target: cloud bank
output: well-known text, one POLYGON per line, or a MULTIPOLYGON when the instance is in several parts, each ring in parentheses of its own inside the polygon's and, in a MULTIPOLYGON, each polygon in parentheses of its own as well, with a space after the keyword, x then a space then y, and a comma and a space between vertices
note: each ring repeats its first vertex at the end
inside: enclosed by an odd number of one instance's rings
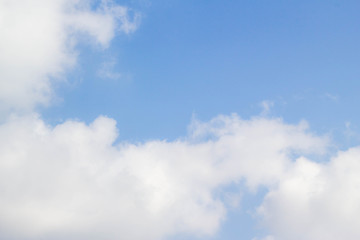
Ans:
POLYGON ((269 187, 276 186, 280 179, 286 178, 288 171, 294 167, 290 157, 292 152, 303 153, 312 153, 325 150, 327 140, 309 134, 304 123, 295 126, 284 124, 280 119, 261 119, 243 120, 235 116, 220 116, 207 123, 194 123, 188 138, 172 142, 162 141, 151 141, 140 144, 125 144, 113 145, 117 132, 114 120, 101 116, 89 125, 74 121, 68 121, 54 127, 47 126, 42 120, 35 116, 18 118, 14 117, 0 127, 0 190, 2 194, 0 205, 2 231, 17 239, 35 239, 46 236, 50 239, 56 239, 59 233, 68 239, 160 239, 165 236, 182 232, 192 233, 198 235, 207 235, 215 233, 226 216, 226 206, 216 192, 220 187, 233 183, 244 181, 249 188, 254 189, 261 185, 269 187))

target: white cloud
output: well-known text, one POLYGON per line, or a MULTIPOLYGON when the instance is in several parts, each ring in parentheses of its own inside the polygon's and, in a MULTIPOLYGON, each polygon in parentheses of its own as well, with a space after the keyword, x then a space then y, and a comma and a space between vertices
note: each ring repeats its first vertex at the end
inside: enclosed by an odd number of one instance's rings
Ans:
POLYGON ((195 122, 192 126, 193 131, 189 138, 172 142, 160 141, 152 141, 141 144, 131 144, 123 143, 113 146, 117 133, 114 120, 102 116, 89 125, 75 121, 68 121, 54 127, 47 126, 42 120, 35 116, 25 117, 13 117, 0 126, 0 224, 1 234, 19 239, 57 238, 76 239, 159 239, 170 234, 184 232, 201 235, 214 234, 226 216, 226 208, 220 197, 213 193, 220 187, 238 182, 244 178, 249 188, 256 189, 259 185, 274 186, 292 164, 289 155, 292 151, 311 152, 325 148, 328 140, 310 135, 302 123, 296 126, 284 124, 281 120, 257 118, 250 120, 243 120, 234 115, 230 117, 220 116, 207 123, 195 122))
POLYGON ((258 211, 263 216, 264 222, 274 233, 278 239, 291 240, 311 240, 324 239, 333 240, 344 239, 355 240, 360 238, 360 224, 359 220, 360 210, 359 201, 360 203, 360 160, 360 148, 353 148, 343 152, 339 152, 337 156, 326 163, 319 163, 313 162, 305 158, 299 158, 279 182, 279 185, 271 190, 267 195, 264 202, 258 211))
MULTIPOLYGON (((220 191, 225 196, 219 196, 218 188, 244 181, 247 188, 254 191, 261 185, 270 190, 258 210, 259 215, 272 234, 263 239, 292 240, 344 239, 353 240, 360 238, 360 190, 360 148, 353 148, 343 152, 325 163, 315 162, 303 156, 314 153, 321 154, 326 153, 328 139, 311 134, 305 121, 295 125, 285 124, 282 120, 257 117, 249 120, 243 120, 236 116, 220 116, 206 123, 194 121, 188 137, 171 142, 163 141, 151 141, 140 144, 121 143, 117 145, 113 144, 117 136, 115 121, 106 117, 99 117, 89 125, 76 121, 68 121, 54 127, 46 125, 33 111, 37 104, 49 104, 53 94, 53 83, 62 79, 65 71, 76 64, 76 54, 75 47, 78 41, 89 38, 105 49, 117 31, 130 33, 136 29, 139 21, 139 14, 131 17, 127 8, 105 0, 95 9, 90 0, 0 0, 0 111, 3 122, 0 126, 0 239, 36 239, 116 239, 151 240, 182 232, 200 235, 210 235, 216 232, 220 225, 226 218, 227 204, 236 208, 243 193, 228 193, 220 191), (8 112, 23 112, 28 113, 9 116, 8 112)), ((270 111, 273 102, 263 101, 263 117, 270 111)))
POLYGON ((135 30, 139 21, 139 15, 135 13, 133 19, 130 19, 127 8, 115 4, 111 1, 103 1, 97 9, 93 9, 90 0, 19 0, 15 1, 9 0, 0 0, 0 111, 32 111, 37 104, 48 104, 53 93, 52 86, 54 82, 63 79, 64 72, 76 63, 76 52, 74 47, 81 36, 90 36, 97 44, 106 48, 117 30, 128 34, 135 30))

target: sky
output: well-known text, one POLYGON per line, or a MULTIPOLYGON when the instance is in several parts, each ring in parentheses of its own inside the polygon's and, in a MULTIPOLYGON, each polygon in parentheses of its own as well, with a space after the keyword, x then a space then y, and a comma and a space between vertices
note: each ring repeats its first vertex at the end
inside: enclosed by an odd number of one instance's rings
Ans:
POLYGON ((147 240, 296 240, 341 239, 356 240, 360 238, 360 115, 356 111, 360 96, 360 44, 360 3, 356 1, 279 1, 257 0, 253 1, 107 0, 0 0, 0 238, 9 240, 116 239, 147 240))

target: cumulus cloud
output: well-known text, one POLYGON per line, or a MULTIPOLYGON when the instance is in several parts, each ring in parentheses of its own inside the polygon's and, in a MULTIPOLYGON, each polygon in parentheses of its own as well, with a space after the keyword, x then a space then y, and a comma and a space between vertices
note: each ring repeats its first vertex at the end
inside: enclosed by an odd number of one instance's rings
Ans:
POLYGON ((0 127, 0 210, 1 214, 0 223, 1 233, 15 239, 36 239, 45 237, 49 239, 89 239, 160 239, 166 236, 182 232, 200 235, 207 235, 215 233, 226 216, 226 206, 216 192, 220 187, 242 181, 251 189, 256 189, 259 185, 272 186, 277 183, 279 178, 286 178, 287 169, 292 169, 291 152, 311 153, 325 148, 328 140, 309 134, 304 124, 288 125, 277 119, 256 118, 244 121, 234 114, 233 116, 220 116, 207 123, 195 122, 188 137, 171 142, 163 141, 151 141, 140 144, 121 143, 117 145, 112 144, 117 136, 115 121, 106 117, 99 117, 89 125, 76 121, 68 121, 54 127, 47 126, 38 116, 22 117, 12 117, 0 127))
POLYGON ((133 14, 130 18, 129 9, 115 4, 111 1, 102 1, 100 5, 95 8, 90 0, 19 0, 15 1, 9 0, 0 0, 0 111, 30 111, 38 104, 48 105, 53 93, 53 83, 62 79, 65 71, 76 64, 76 54, 75 47, 77 42, 84 37, 90 37, 97 44, 102 47, 107 47, 116 32, 130 33, 136 29, 139 21, 139 14, 133 14))
MULTIPOLYGON (((260 117, 244 120, 236 115, 216 117, 208 122, 192 121, 188 136, 171 142, 156 140, 137 144, 124 142, 114 145, 118 133, 115 120, 100 115, 92 124, 69 120, 56 126, 49 126, 34 111, 34 106, 49 104, 52 97, 54 81, 60 81, 67 70, 76 64, 76 44, 83 39, 90 39, 101 48, 106 48, 116 32, 131 33, 138 27, 139 15, 129 13, 129 9, 108 0, 102 0, 97 6, 91 0, 0 0, 0 114, 2 121, 0 125, 0 238, 18 240, 47 239, 51 240, 70 239, 114 239, 153 240, 179 233, 188 233, 198 235, 210 235, 215 233, 226 219, 227 209, 238 205, 241 197, 249 190, 255 192, 261 186, 269 190, 256 212, 270 234, 264 240, 336 240, 340 239, 355 240, 360 238, 359 224, 360 206, 360 148, 353 148, 339 153, 328 161, 322 163, 310 159, 311 154, 326 154, 329 139, 311 133, 305 121, 296 125, 286 124, 282 120, 265 117, 273 104, 267 101, 262 102, 264 110, 260 117), (247 189, 243 192, 225 192, 223 187, 239 183, 247 189)), ((106 76, 114 79, 111 63, 102 72, 106 76)))
POLYGON ((360 187, 360 148, 356 147, 339 153, 327 163, 317 163, 305 158, 299 158, 279 182, 278 186, 270 190, 261 206, 259 207, 258 212, 263 217, 264 223, 277 235, 276 239, 297 240, 304 240, 327 239, 331 240, 344 239, 356 240, 360 238, 360 225, 359 221, 360 209, 360 195, 359 191, 360 187))

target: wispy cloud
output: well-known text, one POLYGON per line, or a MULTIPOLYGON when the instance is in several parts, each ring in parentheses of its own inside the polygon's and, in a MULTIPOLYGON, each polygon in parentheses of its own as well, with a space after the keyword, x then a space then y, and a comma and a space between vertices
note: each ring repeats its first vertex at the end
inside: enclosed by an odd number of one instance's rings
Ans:
POLYGON ((260 105, 262 109, 261 115, 264 115, 265 116, 269 114, 271 110, 271 109, 274 105, 274 102, 273 101, 265 100, 261 102, 260 105))
POLYGON ((335 102, 338 102, 340 98, 338 97, 340 96, 328 93, 326 93, 322 96, 325 98, 335 102))
POLYGON ((111 59, 111 60, 103 62, 101 66, 97 72, 97 74, 100 78, 104 79, 115 80, 119 80, 122 78, 122 74, 118 72, 115 68, 116 64, 116 60, 115 59, 111 59))

